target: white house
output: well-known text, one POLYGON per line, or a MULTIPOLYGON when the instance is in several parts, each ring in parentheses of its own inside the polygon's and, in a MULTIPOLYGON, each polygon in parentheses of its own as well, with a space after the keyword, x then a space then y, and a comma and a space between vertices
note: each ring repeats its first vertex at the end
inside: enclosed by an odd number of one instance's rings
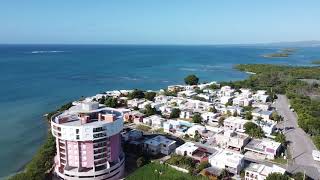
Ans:
POLYGON ((218 121, 217 117, 218 118, 220 114, 218 113, 209 112, 205 112, 201 114, 202 119, 207 122, 209 123, 214 122, 218 122, 218 121))
POLYGON ((253 98, 257 101, 263 102, 264 103, 268 101, 269 97, 270 96, 265 93, 267 92, 263 90, 259 90, 256 92, 257 93, 253 95, 253 98))
POLYGON ((161 102, 152 102, 151 105, 151 107, 157 109, 155 110, 160 111, 160 107, 161 107, 165 104, 161 102))
POLYGON ((200 134, 205 133, 207 131, 205 126, 199 125, 200 124, 196 124, 194 125, 187 130, 187 134, 192 137, 194 137, 194 136, 196 133, 197 132, 200 134))
POLYGON ((160 135, 153 138, 146 140, 143 145, 144 150, 151 154, 156 155, 160 153, 165 155, 169 155, 170 153, 174 152, 174 151, 176 147, 176 141, 169 139, 163 136, 160 136, 160 135))
POLYGON ((217 110, 219 111, 223 114, 228 114, 229 111, 232 115, 236 112, 239 116, 243 111, 243 108, 239 106, 229 106, 225 107, 219 108, 217 110))
POLYGON ((193 114, 193 110, 191 109, 184 109, 180 111, 180 113, 179 118, 184 119, 188 119, 192 118, 193 114))
POLYGON ((274 173, 278 173, 283 174, 287 171, 283 168, 273 164, 272 166, 267 166, 263 164, 251 163, 245 170, 245 180, 264 180, 267 178, 269 174, 274 173))
POLYGON ((218 95, 219 97, 226 96, 233 96, 235 91, 234 89, 233 89, 229 86, 225 86, 221 87, 220 91, 218 91, 218 95))
POLYGON ((198 94, 194 91, 192 90, 187 90, 185 91, 181 91, 177 93, 178 97, 185 97, 183 96, 189 97, 189 98, 194 96, 198 94))
POLYGON ((265 120, 270 120, 270 119, 272 115, 273 111, 268 111, 267 109, 267 111, 259 109, 254 109, 252 112, 252 116, 255 117, 260 117, 264 119, 265 120))
POLYGON ((218 149, 217 150, 217 151, 210 156, 209 157, 209 162, 211 165, 212 166, 221 169, 225 169, 230 172, 235 174, 239 174, 242 169, 243 169, 244 165, 244 155, 239 154, 228 150, 218 149))
POLYGON ((132 108, 133 107, 137 107, 146 101, 145 99, 139 99, 135 98, 135 99, 128 100, 127 102, 127 106, 132 108))
POLYGON ((219 146, 222 148, 228 148, 239 151, 243 150, 244 146, 250 141, 250 137, 247 135, 242 133, 238 133, 234 131, 230 130, 226 130, 228 131, 223 131, 214 135, 214 142, 219 146))
POLYGON ((256 102, 252 104, 252 107, 258 108, 262 110, 266 111, 270 110, 271 106, 271 103, 266 103, 256 102))
POLYGON ((248 98, 252 97, 252 93, 253 94, 250 89, 241 88, 240 90, 241 92, 241 96, 247 98, 248 98))
POLYGON ((242 96, 240 96, 235 98, 231 101, 233 101, 233 105, 246 106, 250 106, 253 102, 254 100, 251 98, 246 97, 242 96))
POLYGON ((213 84, 218 85, 216 86, 220 86, 221 85, 217 84, 217 82, 213 81, 208 83, 198 84, 197 87, 201 90, 202 90, 213 84))
POLYGON ((162 103, 167 103, 170 99, 174 98, 171 96, 159 95, 155 97, 154 100, 155 102, 162 103))
POLYGON ((270 120, 268 121, 260 120, 262 121, 254 120, 254 123, 261 127, 263 131, 264 131, 267 136, 269 136, 273 133, 276 128, 276 124, 278 123, 275 122, 270 120))
POLYGON ((233 97, 229 96, 223 96, 219 98, 221 99, 220 100, 221 104, 225 104, 231 102, 231 101, 233 97))
POLYGON ((192 157, 193 154, 198 148, 194 143, 190 142, 186 142, 186 143, 180 146, 175 149, 175 153, 179 155, 192 157))
POLYGON ((240 132, 245 132, 245 128, 244 127, 245 123, 250 122, 247 120, 243 119, 240 117, 234 117, 233 116, 226 118, 224 121, 224 129, 229 130, 234 130, 240 132))
POLYGON ((143 119, 143 123, 147 125, 152 126, 154 128, 162 128, 163 126, 163 124, 166 120, 159 115, 151 115, 153 116, 146 117, 143 119))
POLYGON ((281 143, 279 143, 269 139, 253 139, 245 146, 244 150, 249 151, 263 155, 265 155, 265 158, 270 159, 274 159, 277 155, 278 154, 280 149, 281 143))

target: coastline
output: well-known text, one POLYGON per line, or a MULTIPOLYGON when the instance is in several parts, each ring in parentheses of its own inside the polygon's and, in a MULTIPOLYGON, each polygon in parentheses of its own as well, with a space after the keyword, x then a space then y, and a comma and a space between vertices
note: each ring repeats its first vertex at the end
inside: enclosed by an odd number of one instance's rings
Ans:
MULTIPOLYGON (((255 69, 255 70, 257 73, 250 71, 250 68, 259 68, 261 66, 264 68, 274 67, 279 68, 279 66, 275 65, 265 64, 256 64, 252 65, 240 65, 245 67, 244 69, 240 69, 236 67, 234 68, 237 69, 239 71, 241 71, 252 75, 256 75, 259 71, 260 74, 262 72, 258 70, 260 69, 255 69)), ((71 106, 72 106, 72 104, 71 102, 62 106, 58 109, 57 110, 43 115, 47 121, 47 122, 49 126, 47 127, 48 129, 49 136, 47 136, 45 142, 44 140, 44 144, 48 143, 50 134, 50 118, 55 114, 63 111, 67 109, 71 106)), ((24 172, 23 169, 27 169, 25 168, 29 165, 28 164, 32 163, 33 160, 36 155, 37 157, 37 153, 39 153, 39 149, 38 151, 33 157, 31 161, 24 166, 24 168, 21 168, 21 171, 16 173, 16 175, 18 175, 24 172)), ((229 83, 235 85, 240 82, 240 83, 249 80, 249 78, 246 78, 246 79, 238 81, 226 82, 218 82, 221 83, 229 83)), ((282 68, 288 68, 286 67, 280 67, 282 68)), ((51 169, 47 169, 47 171, 49 170, 51 169)), ((41 147, 40 150, 42 147, 41 145, 41 147)), ((312 68, 311 66, 310 68, 312 68)), ((243 86, 245 86, 244 84, 243 86)), ((10 177, 9 178, 10 180, 10 177)))

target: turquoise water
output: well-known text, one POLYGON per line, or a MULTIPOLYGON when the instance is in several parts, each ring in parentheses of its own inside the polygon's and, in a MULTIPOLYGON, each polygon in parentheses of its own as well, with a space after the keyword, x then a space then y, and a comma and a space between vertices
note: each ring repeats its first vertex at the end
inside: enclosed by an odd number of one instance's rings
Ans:
POLYGON ((95 94, 105 90, 135 88, 146 89, 158 89, 171 84, 182 83, 185 76, 192 73, 197 74, 202 81, 217 80, 215 81, 236 80, 246 78, 247 74, 232 69, 233 64, 244 63, 271 63, 301 65, 309 65, 311 60, 320 58, 319 48, 301 48, 290 58, 267 59, 260 57, 261 54, 272 53, 280 49, 276 47, 251 47, 229 46, 107 46, 45 45, 0 45, 0 119, 1 123, 0 130, 0 177, 6 176, 19 170, 31 159, 33 154, 45 139, 47 127, 42 115, 71 100, 75 100, 81 96, 86 96, 95 94))

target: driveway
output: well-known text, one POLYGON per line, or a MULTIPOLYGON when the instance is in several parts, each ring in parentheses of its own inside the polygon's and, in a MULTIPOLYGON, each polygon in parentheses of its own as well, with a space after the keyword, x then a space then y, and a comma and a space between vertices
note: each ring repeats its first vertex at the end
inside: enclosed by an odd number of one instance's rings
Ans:
POLYGON ((320 175, 320 166, 319 162, 314 161, 312 155, 312 151, 316 149, 310 138, 302 129, 298 127, 297 120, 297 115, 289 109, 289 101, 285 95, 278 95, 278 99, 276 101, 274 105, 280 115, 284 117, 284 121, 278 124, 278 128, 286 129, 284 131, 287 141, 289 141, 289 151, 291 155, 292 161, 289 165, 287 170, 292 173, 299 172, 306 172, 306 174, 314 179, 319 179, 320 175))

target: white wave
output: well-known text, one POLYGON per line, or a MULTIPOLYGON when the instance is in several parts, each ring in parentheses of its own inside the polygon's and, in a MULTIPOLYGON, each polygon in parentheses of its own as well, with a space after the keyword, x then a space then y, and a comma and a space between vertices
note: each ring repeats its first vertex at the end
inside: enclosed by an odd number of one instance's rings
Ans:
POLYGON ((120 77, 118 78, 132 81, 138 81, 140 79, 136 78, 128 77, 124 76, 126 77, 120 77))
POLYGON ((32 51, 29 53, 34 54, 40 54, 53 53, 62 53, 66 51, 62 51, 54 50, 52 51, 32 51))
POLYGON ((225 66, 219 65, 203 65, 203 67, 210 68, 223 68, 225 66))
POLYGON ((186 71, 199 71, 201 69, 191 68, 179 68, 179 70, 186 71))
POLYGON ((246 71, 245 73, 254 75, 255 74, 257 73, 246 71))

